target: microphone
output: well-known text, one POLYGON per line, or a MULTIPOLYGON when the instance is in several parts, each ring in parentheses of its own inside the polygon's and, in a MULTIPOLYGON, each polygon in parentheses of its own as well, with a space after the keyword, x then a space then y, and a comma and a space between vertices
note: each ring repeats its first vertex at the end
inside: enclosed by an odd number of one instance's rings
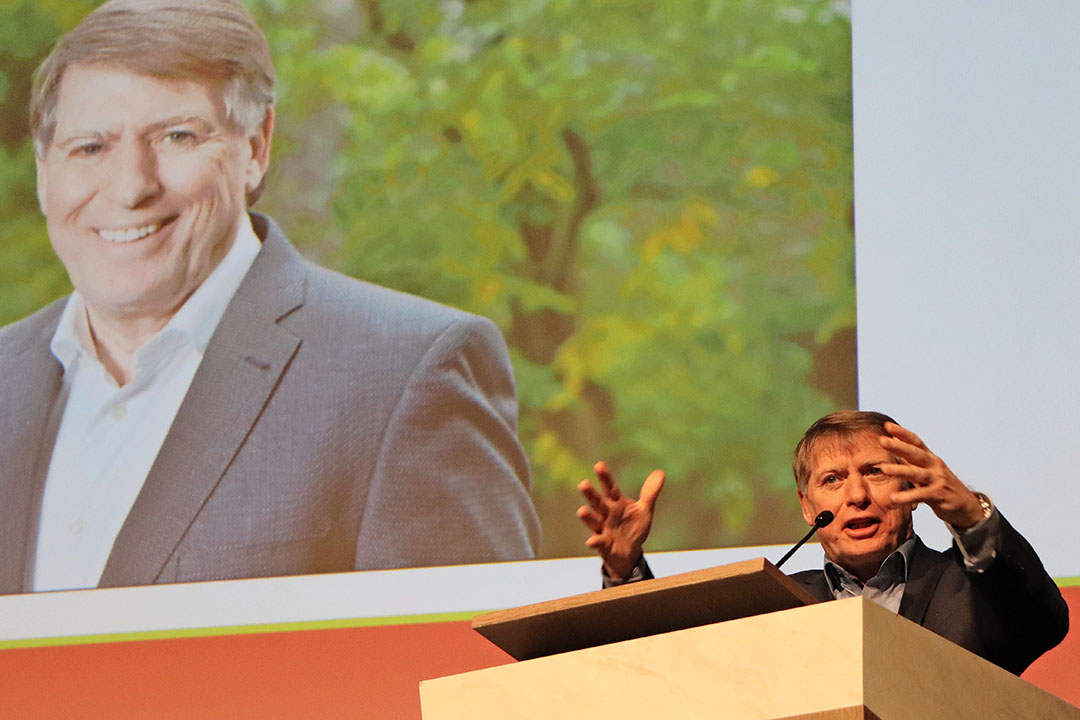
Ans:
POLYGON ((818 514, 815 519, 813 526, 807 534, 793 547, 787 552, 775 566, 778 569, 806 542, 820 529, 830 524, 834 518, 834 514, 830 511, 825 510, 818 514))

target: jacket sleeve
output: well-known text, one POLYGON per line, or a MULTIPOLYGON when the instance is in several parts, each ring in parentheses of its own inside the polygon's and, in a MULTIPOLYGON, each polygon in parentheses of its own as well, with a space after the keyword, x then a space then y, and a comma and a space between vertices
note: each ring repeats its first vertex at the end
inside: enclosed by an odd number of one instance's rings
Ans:
POLYGON ((438 334, 410 374, 381 441, 356 545, 356 569, 409 567, 527 559, 535 557, 539 547, 539 523, 530 498, 531 483, 527 461, 517 437, 517 402, 509 357, 501 334, 489 320, 465 315, 438 334))

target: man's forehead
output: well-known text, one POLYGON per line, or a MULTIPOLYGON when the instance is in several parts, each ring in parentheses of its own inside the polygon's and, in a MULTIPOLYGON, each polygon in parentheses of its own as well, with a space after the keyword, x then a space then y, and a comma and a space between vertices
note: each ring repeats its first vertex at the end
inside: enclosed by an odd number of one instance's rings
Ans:
POLYGON ((875 459, 880 455, 880 459, 886 460, 891 457, 878 441, 879 434, 867 430, 851 434, 835 434, 819 437, 812 443, 810 465, 813 472, 822 468, 848 464, 854 461, 862 462, 875 459))
POLYGON ((198 81, 156 76, 133 71, 118 65, 93 63, 72 65, 63 72, 58 90, 57 123, 63 124, 91 119, 95 116, 116 117, 131 117, 139 111, 151 118, 165 118, 177 115, 205 115, 207 120, 215 120, 224 116, 224 104, 214 85, 198 81), (117 98, 127 98, 130 102, 119 103, 117 98))

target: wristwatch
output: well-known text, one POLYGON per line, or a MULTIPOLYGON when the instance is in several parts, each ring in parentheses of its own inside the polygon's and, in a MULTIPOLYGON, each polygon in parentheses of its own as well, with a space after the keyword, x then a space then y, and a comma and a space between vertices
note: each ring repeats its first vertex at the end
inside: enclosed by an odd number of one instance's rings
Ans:
POLYGON ((973 492, 979 501, 983 512, 984 518, 989 518, 993 510, 993 504, 990 498, 985 494, 981 492, 973 492))

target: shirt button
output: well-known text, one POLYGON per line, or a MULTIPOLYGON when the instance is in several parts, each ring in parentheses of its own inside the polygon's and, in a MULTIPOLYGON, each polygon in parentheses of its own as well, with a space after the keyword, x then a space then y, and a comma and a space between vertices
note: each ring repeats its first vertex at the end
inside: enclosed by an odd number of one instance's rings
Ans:
POLYGON ((72 535, 81 535, 88 529, 88 521, 82 517, 69 523, 68 528, 72 535))
POLYGON ((116 405, 110 408, 108 412, 109 417, 117 421, 122 421, 126 415, 126 407, 121 404, 120 405, 116 405))

